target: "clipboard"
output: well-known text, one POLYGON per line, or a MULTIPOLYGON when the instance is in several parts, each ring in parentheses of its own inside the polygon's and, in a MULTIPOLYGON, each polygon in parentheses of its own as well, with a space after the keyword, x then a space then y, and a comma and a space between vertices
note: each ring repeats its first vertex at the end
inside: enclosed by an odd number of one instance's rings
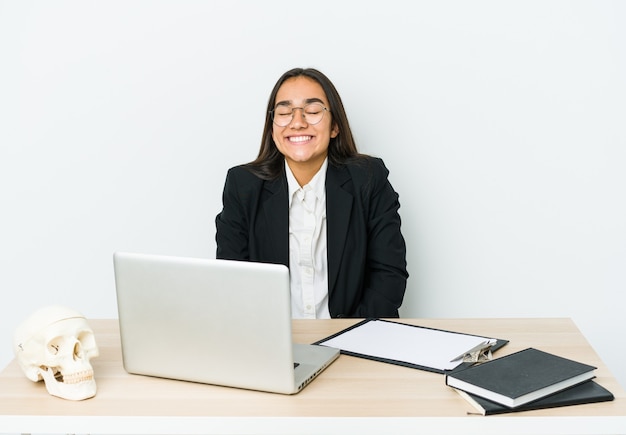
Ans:
POLYGON ((342 354, 378 361, 441 374, 463 369, 475 363, 464 360, 463 356, 479 349, 481 343, 489 342, 484 350, 493 352, 508 344, 507 340, 414 325, 383 319, 369 318, 314 343, 318 345, 324 345, 339 348, 342 354))

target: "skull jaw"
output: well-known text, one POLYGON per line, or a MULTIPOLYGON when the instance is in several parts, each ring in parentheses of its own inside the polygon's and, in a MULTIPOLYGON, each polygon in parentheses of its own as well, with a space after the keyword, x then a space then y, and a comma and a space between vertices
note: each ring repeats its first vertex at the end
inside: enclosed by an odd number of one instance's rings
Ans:
POLYGON ((40 372, 45 384, 47 390, 50 395, 65 399, 78 401, 90 398, 96 395, 97 388, 95 380, 92 375, 90 378, 80 382, 72 383, 66 383, 57 380, 54 374, 54 370, 50 368, 45 369, 41 368, 40 372))

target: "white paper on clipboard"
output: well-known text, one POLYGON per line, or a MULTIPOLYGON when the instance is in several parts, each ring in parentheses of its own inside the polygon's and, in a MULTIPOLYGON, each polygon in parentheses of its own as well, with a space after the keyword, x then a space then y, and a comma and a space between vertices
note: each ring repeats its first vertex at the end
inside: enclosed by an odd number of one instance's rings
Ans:
POLYGON ((376 358, 398 361, 439 370, 452 370, 463 362, 462 359, 452 360, 487 341, 494 344, 496 340, 491 338, 422 327, 384 320, 371 320, 319 343, 323 345, 337 348, 341 350, 376 358))

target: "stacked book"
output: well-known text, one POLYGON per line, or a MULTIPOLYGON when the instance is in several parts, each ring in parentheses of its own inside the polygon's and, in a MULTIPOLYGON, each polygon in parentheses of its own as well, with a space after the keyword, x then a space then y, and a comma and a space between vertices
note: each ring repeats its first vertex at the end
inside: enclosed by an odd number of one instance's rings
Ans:
POLYGON ((528 348, 518 352, 467 368, 446 374, 445 383, 456 390, 483 415, 495 414, 613 400, 613 395, 607 390, 593 381, 595 367, 532 348, 528 348))

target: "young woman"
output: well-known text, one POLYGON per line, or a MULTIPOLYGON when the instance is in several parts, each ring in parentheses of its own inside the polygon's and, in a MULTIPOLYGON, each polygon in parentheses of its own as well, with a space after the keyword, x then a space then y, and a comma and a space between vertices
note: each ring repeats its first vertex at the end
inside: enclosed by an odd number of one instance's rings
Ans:
POLYGON ((279 79, 270 95, 260 150, 255 161, 229 169, 223 195, 223 209, 216 218, 217 258, 284 264, 290 268, 292 303, 292 317, 297 318, 362 317, 397 317, 405 291, 407 278, 405 241, 401 233, 398 196, 388 181, 388 172, 382 160, 358 153, 339 94, 330 80, 318 70, 297 68, 287 72, 279 79))

